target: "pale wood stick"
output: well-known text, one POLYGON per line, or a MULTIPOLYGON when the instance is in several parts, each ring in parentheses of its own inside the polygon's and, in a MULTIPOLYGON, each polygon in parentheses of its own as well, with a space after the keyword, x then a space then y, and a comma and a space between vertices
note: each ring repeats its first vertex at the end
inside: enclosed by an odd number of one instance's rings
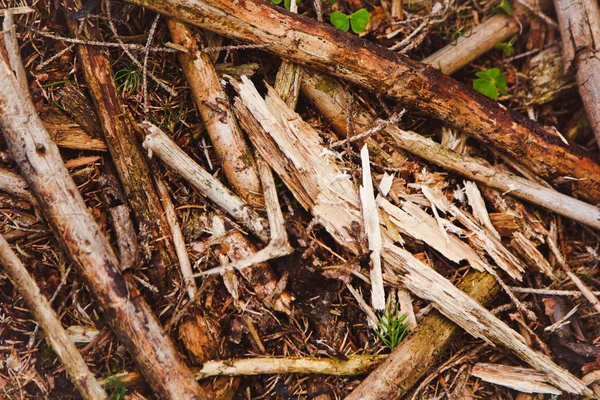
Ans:
POLYGON ((547 383, 547 379, 544 374, 529 368, 524 368, 498 364, 481 363, 477 363, 471 372, 472 376, 482 379, 483 381, 511 388, 523 393, 547 393, 556 395, 560 395, 561 391, 552 386, 547 383))
POLYGON ((128 0, 132 2, 234 39, 255 44, 267 44, 266 50, 300 64, 333 74, 373 91, 401 101, 409 107, 448 123, 475 138, 494 145, 518 159, 528 168, 550 181, 560 177, 573 177, 577 179, 567 182, 575 194, 591 202, 600 202, 600 166, 579 147, 566 145, 547 129, 517 113, 512 112, 460 83, 456 82, 433 67, 414 61, 374 44, 304 16, 281 13, 265 1, 250 0, 240 3, 235 0, 189 0, 183 4, 175 0, 128 0), (523 146, 522 137, 528 137, 527 145, 523 146))
POLYGON ((17 256, 10 248, 4 237, 0 235, 0 261, 4 267, 15 288, 20 292, 37 322, 45 332, 52 347, 60 359, 69 377, 84 399, 108 399, 107 395, 88 368, 77 349, 62 326, 58 317, 45 297, 40 291, 37 285, 17 256))
POLYGON ((241 199, 234 194, 214 177, 207 172, 195 162, 184 152, 161 130, 148 122, 143 122, 141 126, 147 134, 143 144, 150 154, 155 154, 167 165, 175 170, 198 190, 201 194, 209 199, 226 212, 242 225, 264 242, 268 242, 268 237, 267 221, 258 215, 241 199))
MULTIPOLYGON (((299 65, 284 59, 283 59, 277 72, 274 87, 275 90, 281 99, 293 110, 295 110, 299 96, 300 88, 300 84, 304 69, 299 65)), ((293 13, 297 13, 297 7, 296 0, 291 0, 290 7, 290 11, 293 13)))
POLYGON ((28 83, 26 71, 22 63, 15 29, 16 28, 13 21, 13 9, 4 9, 3 32, 3 37, 8 56, 9 62, 12 67, 18 82, 24 92, 28 94, 28 83))
POLYGON ((80 275, 104 312, 105 319, 137 364, 157 396, 167 399, 196 398, 206 398, 204 393, 194 380, 191 373, 180 359, 173 343, 168 336, 164 336, 163 331, 147 303, 131 282, 127 282, 119 272, 117 259, 110 245, 88 210, 84 201, 64 164, 57 147, 52 141, 35 111, 34 105, 22 91, 6 59, 0 56, 0 126, 9 150, 35 197, 42 212, 52 227, 57 238, 73 261, 80 275))
POLYGON ((369 247, 371 263, 370 269, 371 291, 371 304, 376 310, 383 311, 386 305, 386 301, 381 264, 382 238, 381 234, 378 208, 376 204, 370 167, 369 152, 366 144, 361 151, 362 173, 363 180, 362 184, 359 188, 359 193, 361 201, 361 208, 363 219, 363 223, 369 247))
POLYGON ((191 29, 173 19, 168 19, 167 23, 172 38, 175 43, 188 49, 188 53, 179 53, 179 59, 187 81, 191 89, 193 99, 199 111, 216 154, 222 162, 223 172, 235 192, 250 205, 259 207, 263 206, 260 183, 254 159, 243 137, 228 103, 228 98, 224 91, 209 54, 198 51, 199 47, 191 29))
POLYGON ((562 44, 562 52, 565 72, 572 68, 575 69, 579 92, 585 108, 590 125, 594 132, 598 146, 600 146, 600 60, 598 56, 600 49, 600 9, 597 1, 589 0, 554 0, 555 7, 561 32, 562 44))
POLYGON ((167 222, 171 230, 173 242, 179 263, 180 270, 185 284, 186 291, 192 300, 197 292, 197 286, 193 275, 193 271, 186 248, 185 242, 173 203, 169 194, 168 189, 162 178, 158 176, 154 176, 154 181, 164 209, 167 222))
MULTIPOLYGON (((237 359, 210 361, 205 362, 202 367, 195 372, 197 380, 215 376, 243 376, 275 374, 318 374, 340 376, 351 376, 365 374, 386 359, 388 355, 349 355, 347 360, 339 360, 331 358, 303 357, 305 358, 291 357, 284 358, 276 357, 260 357, 244 359, 237 359)), ((114 374, 114 379, 118 379, 126 386, 130 386, 139 382, 140 378, 138 373, 124 373, 114 374)), ((104 379, 99 382, 104 383, 108 379, 104 379)))

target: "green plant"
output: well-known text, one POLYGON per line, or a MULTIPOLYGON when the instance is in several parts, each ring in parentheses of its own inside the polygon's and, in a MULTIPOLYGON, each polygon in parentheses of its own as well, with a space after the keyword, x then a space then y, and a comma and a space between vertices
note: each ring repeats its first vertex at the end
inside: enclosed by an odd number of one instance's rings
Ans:
POLYGON ((508 0, 501 0, 500 4, 498 6, 494 7, 493 11, 499 13, 504 12, 510 16, 512 17, 513 15, 513 11, 508 0))
POLYGON ((497 43, 494 46, 494 48, 502 50, 507 57, 511 57, 514 53, 514 50, 513 46, 516 41, 517 37, 516 35, 507 42, 503 42, 497 43))
POLYGON ((105 379, 104 388, 108 395, 110 400, 124 400, 127 390, 124 384, 116 375, 111 375, 105 379))
POLYGON ((490 68, 489 70, 477 72, 476 76, 480 79, 476 79, 473 83, 473 88, 482 94, 494 100, 498 99, 499 93, 500 92, 504 95, 508 94, 506 87, 506 78, 498 68, 490 68))
POLYGON ((379 323, 377 328, 375 328, 375 333, 385 345, 388 349, 393 350, 405 338, 409 331, 407 317, 406 313, 400 315, 399 305, 397 303, 395 307, 389 306, 387 308, 383 314, 379 319, 379 323))
POLYGON ((370 13, 364 8, 362 8, 350 15, 347 15, 341 12, 337 11, 331 14, 330 19, 332 25, 339 29, 347 32, 351 26, 353 32, 358 34, 363 32, 370 19, 370 13))
MULTIPOLYGON (((284 5, 284 7, 288 10, 290 10, 291 4, 291 0, 277 0, 271 0, 272 3, 278 5, 282 3, 282 1, 283 1, 284 5)), ((300 0, 296 0, 296 3, 300 3, 301 2, 300 0)))
POLYGON ((118 84, 117 89, 123 93, 130 92, 137 92, 139 89, 141 84, 142 78, 141 72, 132 65, 125 65, 124 67, 118 70, 115 74, 114 79, 118 84))

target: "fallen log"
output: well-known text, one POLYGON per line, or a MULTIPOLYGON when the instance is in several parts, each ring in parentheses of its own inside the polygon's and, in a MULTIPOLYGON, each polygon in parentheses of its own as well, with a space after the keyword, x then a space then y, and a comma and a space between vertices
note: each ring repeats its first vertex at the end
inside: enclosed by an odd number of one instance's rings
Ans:
POLYGON ((160 399, 202 399, 206 397, 181 359, 171 339, 163 334, 163 330, 139 291, 119 273, 118 261, 112 248, 88 210, 84 201, 64 164, 57 147, 48 134, 31 101, 20 87, 7 60, 3 55, 0 59, 0 127, 10 153, 36 199, 40 209, 52 228, 57 238, 71 259, 90 292, 95 297, 107 323, 111 326, 119 340, 129 352, 149 384, 160 399))
POLYGON ((568 189, 590 202, 600 202, 600 166, 577 146, 566 146, 558 136, 522 115, 507 110, 498 104, 446 76, 437 69, 415 61, 357 37, 303 16, 279 11, 265 1, 205 0, 190 0, 184 3, 174 0, 128 0, 128 1, 240 41, 268 45, 267 50, 292 61, 338 76, 380 94, 397 99, 407 106, 444 121, 485 143, 489 143, 517 158, 528 168, 550 181, 567 176, 577 178, 568 180, 568 189))

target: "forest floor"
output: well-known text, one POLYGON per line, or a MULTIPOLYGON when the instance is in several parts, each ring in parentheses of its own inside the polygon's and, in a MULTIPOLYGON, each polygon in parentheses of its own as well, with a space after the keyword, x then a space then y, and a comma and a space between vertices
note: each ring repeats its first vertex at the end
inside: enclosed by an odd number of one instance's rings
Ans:
MULTIPOLYGON (((190 368, 196 371, 209 361, 263 357, 325 359, 342 364, 355 355, 388 355, 400 343, 390 335, 408 333, 405 341, 416 335, 427 343, 428 335, 418 328, 430 315, 445 321, 430 301, 407 290, 402 275, 384 267, 386 311, 374 311, 371 306, 372 258, 365 238, 355 253, 342 245, 276 169, 275 183, 291 251, 259 266, 269 272, 241 275, 237 271, 195 277, 192 300, 175 258, 165 264, 157 261, 157 239, 147 232, 154 218, 132 213, 139 252, 130 270, 135 283, 190 368), (406 312, 411 323, 407 327, 400 316, 406 312)), ((486 309, 523 337, 528 347, 551 358, 556 364, 590 384, 600 367, 600 316, 566 272, 567 268, 591 290, 600 290, 598 231, 534 204, 514 199, 479 183, 474 195, 463 176, 408 152, 402 153, 378 136, 379 150, 394 152, 400 161, 386 165, 372 159, 371 172, 379 192, 394 206, 410 203, 448 230, 457 225, 460 235, 449 233, 487 265, 506 264, 524 268, 517 278, 498 268, 497 279, 510 288, 511 296, 491 283, 483 296, 486 309), (472 228, 456 215, 434 208, 423 186, 441 194, 479 228, 472 228), (471 239, 477 229, 505 252, 496 258, 486 245, 471 239), (393 177, 387 191, 379 183, 393 177), (547 242, 555 243, 563 263, 547 242)), ((520 19, 516 33, 489 46, 485 53, 447 73, 470 91, 475 81, 503 107, 559 131, 565 140, 597 159, 598 149, 572 74, 562 72, 560 32, 552 5, 532 14, 498 0, 342 0, 322 1, 318 12, 310 0, 298 3, 298 13, 316 19, 320 12, 326 25, 335 11, 350 15, 363 7, 369 12, 369 22, 360 34, 350 33, 421 62, 447 46, 455 46, 458 58, 463 40, 478 38, 473 31, 495 17, 520 19), (503 76, 491 83, 495 67, 503 76)), ((61 154, 92 216, 117 250, 119 240, 107 190, 120 185, 111 149, 106 148, 101 118, 80 64, 82 58, 72 43, 66 15, 73 13, 60 1, 36 0, 28 1, 0 1, 0 9, 27 6, 32 9, 13 16, 29 90, 37 111, 61 149, 61 154)), ((110 58, 112 78, 141 146, 144 133, 135 126, 146 119, 167 134, 188 156, 233 191, 214 147, 177 55, 179 50, 170 34, 166 18, 144 8, 117 1, 107 16, 105 1, 78 20, 95 28, 110 46, 97 46, 110 58), (118 43, 139 45, 132 60, 118 43), (149 39, 157 51, 143 52, 149 39)), ((113 399, 156 399, 145 381, 136 376, 137 366, 104 319, 104 314, 37 206, 13 194, 0 192, 0 230, 32 275, 95 376, 113 399)), ((531 368, 510 350, 457 329, 439 326, 453 338, 431 352, 424 371, 407 362, 409 381, 388 398, 427 399, 530 399, 557 398, 555 394, 526 394, 512 387, 506 375, 489 371, 484 363, 531 368)), ((0 269, 0 397, 7 399, 81 399, 21 295, 4 270, 0 269)), ((199 192, 176 171, 153 156, 148 171, 165 182, 195 275, 249 255, 265 245, 199 192)), ((384 357, 371 359, 368 369, 342 376, 312 369, 267 374, 205 377, 199 381, 204 390, 221 399, 341 399, 351 394, 384 357)), ((428 113, 347 82, 342 86, 352 99, 342 107, 365 110, 383 120, 393 119, 402 130, 416 132, 456 151, 549 187, 544 181, 494 145, 469 137, 428 113)), ((230 83, 248 75, 263 96, 275 82, 282 60, 268 51, 189 26, 197 39, 207 43, 209 57, 231 102, 238 94, 230 83)), ((344 137, 301 90, 294 111, 318 133, 328 159, 356 186, 363 184, 359 141, 334 147, 344 137)), ((423 228, 422 234, 389 221, 381 222, 394 232, 397 243, 454 285, 470 277, 473 262, 455 261, 428 239, 432 234, 423 228)), ((0 162, 1 169, 20 173, 3 141, 0 162)), ((555 181, 549 182, 568 196, 578 197, 555 181)), ((264 219, 261 200, 252 205, 264 219)), ((580 395, 561 394, 559 398, 576 398, 580 395)), ((421 227, 429 220, 414 218, 421 227)), ((273 6, 281 11, 288 2, 273 6)), ((528 369, 519 379, 532 376, 528 369)))

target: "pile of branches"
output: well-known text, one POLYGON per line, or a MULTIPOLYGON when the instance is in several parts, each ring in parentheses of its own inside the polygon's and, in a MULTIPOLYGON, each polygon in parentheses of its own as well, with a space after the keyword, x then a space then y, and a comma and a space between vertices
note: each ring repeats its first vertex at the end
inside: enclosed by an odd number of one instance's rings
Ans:
POLYGON ((70 0, 4 8, 0 57, 0 129, 4 139, 0 183, 3 233, 0 237, 0 309, 0 389, 6 398, 70 397, 92 399, 154 396, 161 399, 252 398, 386 399, 391 398, 535 398, 535 394, 599 396, 600 350, 595 344, 600 303, 593 289, 597 282, 600 176, 596 145, 600 142, 600 84, 595 45, 599 43, 600 13, 596 2, 555 0, 554 5, 532 0, 503 1, 340 1, 336 3, 284 1, 279 7, 266 0, 130 0, 126 3, 70 0))

